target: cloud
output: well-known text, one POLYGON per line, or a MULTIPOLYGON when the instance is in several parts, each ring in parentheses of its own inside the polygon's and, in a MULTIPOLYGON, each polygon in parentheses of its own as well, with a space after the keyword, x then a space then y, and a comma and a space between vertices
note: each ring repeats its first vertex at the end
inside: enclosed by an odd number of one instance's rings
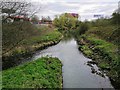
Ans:
POLYGON ((117 5, 119 0, 105 0, 107 1, 103 0, 83 0, 85 1, 81 0, 77 0, 71 1, 73 0, 69 1, 71 0, 63 0, 59 1, 55 0, 31 0, 33 2, 38 2, 42 5, 43 9, 43 10, 38 13, 38 15, 39 17, 44 16, 49 16, 53 19, 55 15, 59 15, 66 12, 71 12, 78 13, 81 17, 82 20, 88 19, 89 20, 94 19, 93 16, 95 14, 103 14, 104 16, 108 15, 106 16, 110 16, 114 11, 115 10, 117 9, 117 5))

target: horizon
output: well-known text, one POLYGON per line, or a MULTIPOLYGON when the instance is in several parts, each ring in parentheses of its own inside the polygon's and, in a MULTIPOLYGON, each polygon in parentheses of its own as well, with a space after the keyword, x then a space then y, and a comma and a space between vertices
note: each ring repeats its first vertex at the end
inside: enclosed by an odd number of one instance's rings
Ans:
POLYGON ((115 1, 109 0, 105 1, 101 0, 102 1, 98 0, 97 1, 93 0, 85 0, 87 1, 74 0, 74 2, 68 0, 64 0, 63 2, 63 0, 59 1, 53 0, 45 0, 47 1, 39 0, 33 0, 29 1, 32 2, 36 3, 36 6, 41 5, 41 9, 40 12, 39 12, 36 14, 39 18, 40 20, 42 16, 44 17, 51 16, 49 17, 53 20, 55 17, 55 15, 59 15, 58 16, 64 13, 76 13, 80 15, 78 16, 80 16, 78 20, 84 21, 87 20, 89 21, 97 19, 99 17, 94 17, 94 15, 100 15, 104 17, 108 17, 107 18, 111 17, 112 13, 115 12, 116 9, 118 9, 118 4, 119 0, 113 0, 115 1))

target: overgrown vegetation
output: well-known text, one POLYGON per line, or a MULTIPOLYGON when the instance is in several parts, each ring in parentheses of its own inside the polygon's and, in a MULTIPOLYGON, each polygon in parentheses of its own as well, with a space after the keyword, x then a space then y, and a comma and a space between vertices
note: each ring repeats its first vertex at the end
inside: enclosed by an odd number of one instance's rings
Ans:
POLYGON ((80 36, 77 37, 78 43, 80 45, 79 48, 84 54, 90 58, 91 58, 96 62, 99 67, 107 72, 107 74, 110 78, 115 88, 120 88, 119 86, 120 84, 120 69, 119 71, 120 65, 120 55, 119 57, 120 51, 119 49, 120 45, 120 35, 119 37, 120 31, 120 27, 118 25, 119 20, 117 19, 120 19, 118 15, 114 14, 113 13, 113 17, 109 19, 99 19, 95 21, 87 22, 87 24, 89 27, 88 31, 86 31, 84 35, 80 36))
POLYGON ((48 33, 44 33, 43 35, 30 37, 30 38, 24 40, 20 43, 29 45, 32 44, 45 42, 54 41, 60 40, 58 39, 61 37, 61 33, 56 30, 54 30, 48 33))
POLYGON ((119 71, 120 65, 119 67, 120 63, 120 59, 118 51, 118 46, 104 40, 100 39, 96 37, 90 36, 85 36, 84 34, 84 40, 83 37, 78 39, 81 39, 79 40, 80 42, 79 41, 80 46, 79 48, 84 54, 90 58, 92 58, 92 60, 94 60, 101 69, 107 71, 107 75, 111 78, 110 79, 114 81, 113 86, 114 84, 115 88, 119 88, 120 81, 119 76, 120 78, 120 69, 119 71), (115 83, 116 81, 116 85, 115 83), (83 41, 80 41, 81 40, 83 41))
POLYGON ((30 23, 28 22, 15 22, 13 23, 3 23, 2 26, 3 28, 2 29, 3 35, 2 39, 3 43, 2 47, 3 51, 3 54, 10 50, 11 49, 19 45, 20 42, 25 39, 35 35, 38 34, 36 35, 40 34, 40 31, 36 30, 38 29, 30 23))
POLYGON ((23 26, 21 30, 20 29, 21 27, 20 26, 22 22, 15 22, 12 24, 8 23, 4 24, 7 26, 5 27, 4 25, 3 30, 3 55, 2 60, 3 58, 2 62, 3 61, 2 65, 3 69, 5 69, 15 66, 19 63, 25 58, 30 57, 36 50, 40 50, 45 48, 51 45, 57 44, 60 40, 62 38, 62 34, 56 29, 53 27, 37 25, 32 24, 28 22, 23 22, 23 26))
POLYGON ((71 35, 77 38, 78 44, 80 45, 79 48, 84 54, 90 58, 92 58, 101 69, 106 71, 108 76, 109 76, 112 82, 112 84, 116 87, 114 88, 119 88, 120 82, 120 69, 119 71, 120 65, 120 56, 119 58, 120 50, 119 51, 120 43, 120 33, 119 20, 120 18, 118 13, 113 13, 112 18, 107 19, 105 18, 101 18, 94 21, 87 21, 83 22, 76 20, 74 23, 73 17, 69 17, 64 14, 54 20, 56 28, 57 27, 62 32, 64 36, 71 36, 71 35), (72 25, 69 25, 73 23, 73 27, 72 25))
POLYGON ((53 23, 55 27, 57 27, 60 32, 65 36, 72 35, 75 37, 79 36, 79 35, 83 34, 87 31, 89 27, 86 22, 83 22, 79 21, 77 17, 75 17, 68 13, 63 13, 65 14, 61 14, 58 18, 58 16, 54 19, 53 23))
POLYGON ((43 42, 55 41, 59 40, 62 35, 60 35, 62 34, 53 28, 55 27, 41 26, 36 26, 32 24, 29 22, 16 22, 12 23, 7 23, 3 24, 3 55, 7 53, 12 50, 14 50, 17 46, 17 48, 19 47, 23 47, 27 49, 29 49, 29 47, 35 44, 39 44, 43 42), (21 25, 22 23, 22 27, 21 25))
POLYGON ((76 18, 69 14, 66 13, 61 15, 60 16, 55 18, 54 20, 54 24, 57 28, 58 26, 58 28, 60 31, 63 30, 72 30, 76 28, 77 18, 76 18))
POLYGON ((2 38, 2 67, 3 71, 1 71, 2 73, 3 78, 2 83, 2 87, 7 89, 12 88, 16 89, 23 88, 62 88, 62 65, 58 58, 44 57, 36 60, 32 62, 31 62, 18 66, 17 65, 21 64, 22 61, 26 62, 35 51, 40 49, 40 50, 45 48, 51 45, 55 45, 56 44, 61 40, 62 36, 62 35, 58 30, 53 27, 53 25, 39 25, 38 23, 40 22, 39 18, 35 15, 34 16, 38 9, 39 11, 41 6, 38 5, 38 6, 34 8, 34 4, 27 2, 0 2, 0 7, 2 11, 1 15, 2 17, 2 33, 3 31, 2 38), (30 7, 33 6, 32 8, 30 7))
POLYGON ((47 57, 44 57, 40 58, 34 61, 26 63, 22 65, 6 70, 3 71, 2 74, 3 75, 2 80, 2 85, 3 83, 2 87, 7 89, 8 88, 62 88, 62 65, 59 59, 55 58, 47 57))
POLYGON ((112 22, 115 24, 120 24, 120 13, 119 12, 117 13, 113 13, 112 16, 112 22))

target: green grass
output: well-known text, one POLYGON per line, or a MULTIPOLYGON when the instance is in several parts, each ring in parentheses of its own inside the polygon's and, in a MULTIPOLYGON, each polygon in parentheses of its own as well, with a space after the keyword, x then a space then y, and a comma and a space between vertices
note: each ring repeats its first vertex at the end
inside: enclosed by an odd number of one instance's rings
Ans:
POLYGON ((87 38, 90 42, 91 43, 95 46, 94 49, 96 49, 100 51, 100 53, 101 51, 104 57, 107 55, 109 56, 107 57, 111 57, 113 61, 118 61, 118 56, 117 49, 118 51, 118 46, 113 44, 113 43, 108 42, 104 40, 100 39, 96 37, 92 37, 88 36, 87 38))
POLYGON ((45 42, 54 41, 59 41, 61 38, 62 34, 52 26, 51 27, 49 26, 44 26, 38 25, 36 26, 28 22, 22 22, 24 23, 19 22, 16 22, 12 23, 5 23, 1 24, 3 25, 3 40, 2 38, 3 42, 2 48, 3 54, 3 56, 11 56, 13 52, 14 51, 21 54, 21 51, 25 53, 27 49, 27 52, 31 51, 31 48, 32 46, 37 44, 37 45, 45 42))
MULTIPOLYGON (((91 49, 94 50, 95 50, 101 53, 103 57, 108 57, 108 59, 110 59, 114 62, 119 62, 118 59, 118 54, 117 49, 118 51, 118 46, 112 43, 106 41, 97 37, 89 36, 91 35, 87 36, 84 35, 85 38, 89 41, 88 46, 91 46, 95 47, 91 49)), ((90 50, 88 49, 87 49, 88 51, 90 50)), ((85 47, 85 46, 84 45, 84 47, 85 47)))
POLYGON ((99 62, 99 67, 102 69, 106 69, 110 68, 110 65, 106 62, 101 62, 100 64, 99 62))
POLYGON ((26 27, 24 24, 24 28, 25 27, 23 31, 22 32, 23 34, 19 37, 13 35, 16 33, 17 34, 21 34, 17 31, 20 29, 14 29, 19 27, 18 23, 16 23, 18 24, 14 23, 15 25, 10 24, 10 25, 5 24, 7 25, 6 26, 7 28, 3 28, 3 30, 5 29, 4 33, 3 31, 4 35, 3 40, 4 41, 3 46, 3 53, 6 52, 6 53, 2 55, 6 57, 7 56, 9 56, 19 54, 23 54, 35 51, 36 50, 42 48, 51 44, 52 46, 54 42, 59 42, 60 38, 61 40, 62 35, 58 30, 53 27, 45 26, 35 26, 33 25, 29 28, 28 23, 27 23, 26 27), (13 32, 14 30, 14 33, 13 34, 9 32, 13 31, 11 30, 14 26, 13 32), (14 44, 13 46, 15 40, 15 45, 18 41, 19 43, 16 45, 14 47, 14 44), (30 29, 32 30, 28 30, 25 32, 24 30, 29 29, 32 28, 30 29), (19 42, 20 39, 21 38, 23 38, 23 40, 19 42), (5 43, 7 42, 9 44, 4 44, 5 43), (10 36, 10 39, 9 37, 7 38, 7 36, 10 36), (14 37, 13 39, 11 36, 14 36, 14 37), (7 40, 11 42, 9 42, 5 41, 7 40), (29 37, 26 35, 29 34, 29 37), (9 28, 10 29, 6 29, 8 28, 9 25, 9 28), (24 35, 24 37, 21 36, 24 35), (5 40, 6 37, 7 39, 5 40))
POLYGON ((113 43, 112 43, 100 38, 94 34, 91 35, 90 33, 89 36, 85 34, 81 36, 81 38, 80 36, 78 40, 79 42, 82 38, 83 39, 85 43, 80 45, 80 50, 87 56, 94 60, 101 69, 106 70, 107 70, 107 75, 119 85, 114 85, 116 89, 117 87, 118 89, 120 82, 120 59, 119 59, 120 57, 118 53, 118 46, 113 43))
POLYGON ((106 74, 110 77, 111 81, 115 81, 111 84, 113 84, 115 88, 120 88, 120 54, 119 56, 120 52, 119 48, 120 46, 120 34, 119 36, 120 31, 120 27, 118 25, 112 24, 110 19, 98 19, 98 20, 90 22, 88 22, 89 28, 89 30, 85 32, 85 34, 81 36, 79 36, 77 37, 78 41, 78 45, 79 43, 82 50, 84 54, 97 62, 97 64, 101 69, 106 70, 107 70, 107 72, 106 74), (80 41, 84 43, 82 45, 80 42, 80 41), (90 53, 93 52, 92 54, 90 53), (82 41, 83 40, 85 41, 82 41))
POLYGON ((56 30, 56 31, 50 33, 42 37, 41 38, 42 41, 47 41, 58 40, 59 38, 60 36, 61 38, 61 33, 56 30))
POLYGON ((90 56, 93 54, 92 49, 91 51, 87 45, 83 45, 85 46, 81 46, 80 48, 84 53, 86 55, 89 57, 90 56))
POLYGON ((99 37, 101 39, 105 40, 109 42, 111 42, 115 44, 118 44, 119 42, 120 36, 119 35, 120 31, 120 27, 119 29, 117 25, 107 25, 105 26, 100 26, 94 27, 96 26, 91 27, 86 33, 86 35, 91 35, 99 37))
POLYGON ((62 35, 59 31, 55 30, 50 32, 49 33, 37 36, 34 36, 27 39, 22 42, 24 45, 29 45, 43 42, 54 41, 59 40, 62 35))
POLYGON ((2 71, 2 76, 3 74, 2 81, 3 79, 2 83, 3 88, 62 88, 62 65, 60 61, 58 60, 60 59, 49 57, 44 57, 40 58, 34 61, 26 63, 27 64, 22 65, 6 70, 2 71))

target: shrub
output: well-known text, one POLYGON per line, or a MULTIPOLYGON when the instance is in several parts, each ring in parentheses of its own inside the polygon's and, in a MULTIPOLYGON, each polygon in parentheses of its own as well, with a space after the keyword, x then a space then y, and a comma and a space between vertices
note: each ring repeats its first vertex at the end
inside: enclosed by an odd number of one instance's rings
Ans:
POLYGON ((85 23, 81 23, 79 27, 78 26, 78 31, 79 35, 84 34, 87 30, 88 32, 88 25, 85 23))

